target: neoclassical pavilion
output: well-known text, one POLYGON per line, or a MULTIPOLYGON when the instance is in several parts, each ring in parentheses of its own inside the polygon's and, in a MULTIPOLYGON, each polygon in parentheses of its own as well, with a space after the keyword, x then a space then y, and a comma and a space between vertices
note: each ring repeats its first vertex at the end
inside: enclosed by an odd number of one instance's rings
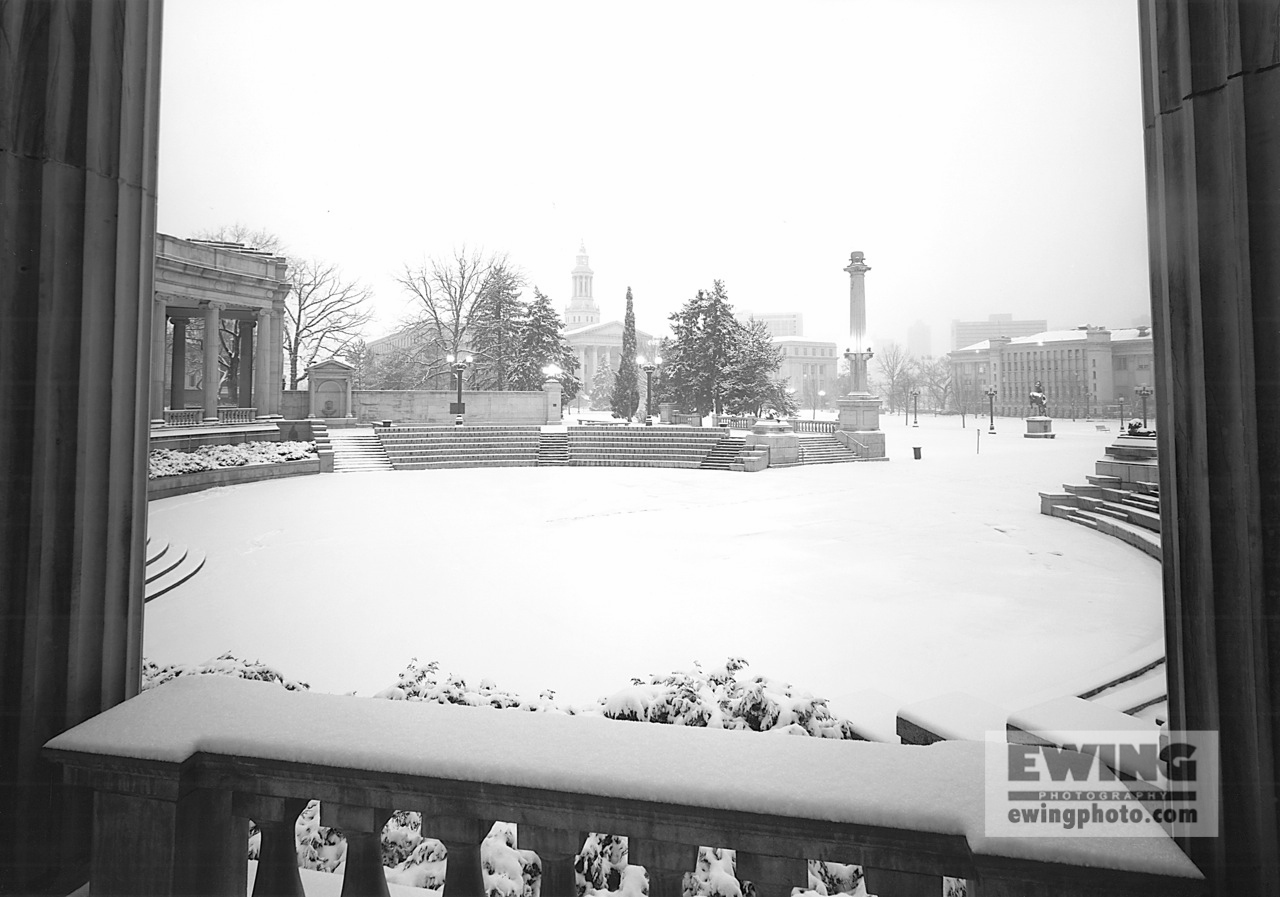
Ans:
POLYGON ((233 423, 280 416, 283 385, 283 327, 284 301, 290 289, 285 259, 235 243, 186 240, 163 234, 155 235, 154 300, 151 327, 151 357, 150 418, 152 426, 233 423), (201 323, 202 352, 198 390, 189 388, 188 341, 193 320, 201 323), (223 381, 223 327, 234 321, 227 347, 227 378, 223 381), (219 339, 203 339, 203 334, 220 334, 219 339), (165 353, 172 334, 169 358, 165 353))

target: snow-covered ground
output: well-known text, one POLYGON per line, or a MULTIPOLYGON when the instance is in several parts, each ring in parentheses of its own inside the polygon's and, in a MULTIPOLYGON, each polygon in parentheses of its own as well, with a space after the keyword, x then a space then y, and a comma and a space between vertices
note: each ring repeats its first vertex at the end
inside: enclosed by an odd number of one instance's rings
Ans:
POLYGON ((146 607, 145 654, 157 663, 200 662, 226 651, 264 661, 319 690, 371 694, 391 684, 411 656, 530 697, 554 688, 558 700, 584 704, 628 686, 632 677, 744 656, 752 673, 782 677, 831 701, 832 711, 852 716, 877 703, 886 708, 960 690, 1011 708, 1075 675, 1133 652, 1161 637, 1160 565, 1136 549, 1083 527, 1040 515, 1038 492, 1082 481, 1115 433, 1098 433, 1093 422, 1054 421, 1055 441, 1024 439, 1021 419, 997 419, 997 437, 970 418, 921 416, 919 429, 904 427, 901 417, 883 419, 891 462, 805 467, 748 474, 637 468, 516 468, 325 475, 228 487, 151 502, 151 531, 207 551, 204 571, 146 607))

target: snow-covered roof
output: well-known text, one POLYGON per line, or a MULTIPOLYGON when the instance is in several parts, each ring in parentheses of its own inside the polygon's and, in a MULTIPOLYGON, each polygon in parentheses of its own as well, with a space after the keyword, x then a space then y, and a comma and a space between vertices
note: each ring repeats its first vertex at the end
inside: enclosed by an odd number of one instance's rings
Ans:
MULTIPOLYGON (((1017 337, 1010 340, 1009 345, 1020 347, 1060 342, 1085 341, 1090 331, 1076 328, 1074 329, 1045 331, 1028 336, 1017 337)), ((1111 342, 1146 339, 1151 339, 1150 328, 1121 328, 1109 330, 1109 337, 1111 342)), ((989 339, 955 350, 957 352, 977 352, 990 350, 993 342, 989 339)))

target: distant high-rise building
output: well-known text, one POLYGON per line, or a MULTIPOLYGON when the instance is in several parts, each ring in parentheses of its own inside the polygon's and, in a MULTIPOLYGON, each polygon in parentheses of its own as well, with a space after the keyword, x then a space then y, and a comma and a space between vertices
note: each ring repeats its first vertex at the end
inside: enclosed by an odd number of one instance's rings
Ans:
POLYGON ((762 313, 743 311, 737 314, 737 319, 745 324, 753 320, 764 323, 773 337, 798 337, 803 336, 803 317, 801 313, 790 312, 786 313, 780 312, 762 313))
POLYGON ((1047 320, 1014 320, 1012 314, 990 314, 987 321, 965 321, 953 320, 951 330, 951 350, 961 349, 979 342, 999 337, 1007 337, 1014 338, 1033 335, 1047 330, 1047 320))
POLYGON ((907 349, 909 355, 916 358, 932 357, 933 353, 931 327, 922 321, 918 320, 908 328, 907 349))

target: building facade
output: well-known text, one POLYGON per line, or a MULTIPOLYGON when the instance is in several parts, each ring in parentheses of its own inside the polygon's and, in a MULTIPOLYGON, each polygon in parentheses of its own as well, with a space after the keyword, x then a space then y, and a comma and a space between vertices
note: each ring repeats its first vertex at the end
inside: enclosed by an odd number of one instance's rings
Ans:
POLYGON ((1016 338, 1032 335, 1048 331, 1047 320, 1014 320, 1011 313, 991 314, 986 321, 967 321, 953 320, 951 328, 951 349, 956 350, 982 341, 1000 337, 1016 338))
POLYGON ((776 337, 803 337, 803 314, 794 312, 766 312, 762 313, 745 311, 736 315, 737 320, 745 325, 753 321, 760 322, 766 326, 771 336, 776 337))
MULTIPOLYGON (((985 410, 988 406, 987 389, 993 385, 998 389, 994 404, 997 415, 1024 416, 1030 411, 1028 396, 1039 383, 1049 400, 1048 413, 1054 417, 1116 414, 1120 406, 1137 409, 1142 404, 1135 391, 1141 387, 1154 387, 1154 348, 1150 328, 1116 329, 1088 327, 1074 330, 1047 331, 1019 338, 1000 337, 986 340, 949 353, 952 368, 953 396, 969 410, 985 410)), ((1148 401, 1149 410, 1153 411, 1156 403, 1148 401)))
MULTIPOLYGON (((624 323, 620 321, 601 322, 600 309, 593 296, 593 272, 589 265, 589 259, 583 243, 578 251, 577 263, 571 273, 572 285, 572 297, 565 309, 566 330, 563 337, 577 357, 579 364, 578 376, 586 392, 590 391, 596 373, 604 366, 616 371, 620 363, 624 323)), ((644 357, 651 356, 655 350, 655 341, 652 335, 636 329, 637 355, 644 357)))
POLYGON ((790 388, 794 389, 796 398, 802 407, 820 408, 833 401, 836 396, 836 383, 840 358, 835 343, 821 341, 774 336, 773 344, 782 351, 782 360, 776 376, 787 381, 790 388))

